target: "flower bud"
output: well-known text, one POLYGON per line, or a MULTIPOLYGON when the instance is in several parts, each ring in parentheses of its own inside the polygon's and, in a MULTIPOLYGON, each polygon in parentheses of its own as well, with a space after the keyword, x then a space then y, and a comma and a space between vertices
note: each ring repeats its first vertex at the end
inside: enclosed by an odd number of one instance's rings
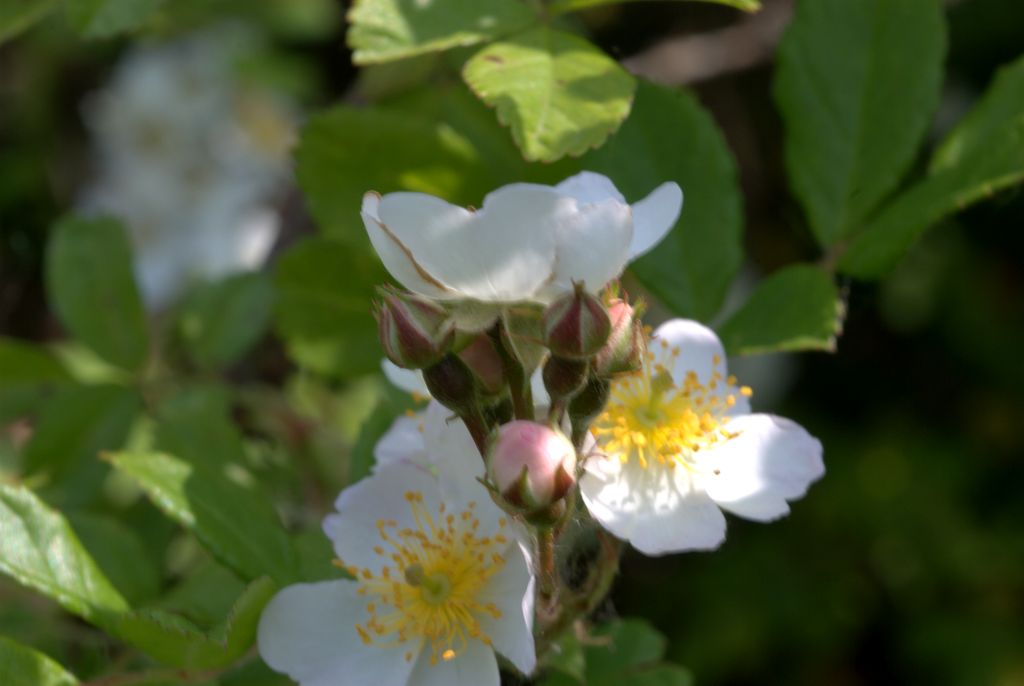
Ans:
POLYGON ((432 397, 445 407, 460 415, 473 411, 477 403, 476 383, 472 372, 460 358, 452 354, 447 354, 438 362, 428 367, 423 370, 423 378, 432 397))
POLYGON ((445 310, 430 300, 410 294, 393 291, 384 291, 376 313, 379 335, 386 357, 400 367, 411 369, 422 369, 439 361, 452 346, 455 336, 455 325, 445 310))
POLYGON ((545 363, 542 374, 545 387, 552 400, 564 400, 571 397, 581 390, 588 378, 588 362, 584 360, 569 359, 551 355, 545 363))
POLYGON ((505 388, 504 364, 492 338, 487 333, 482 333, 473 337, 469 344, 460 351, 458 356, 472 372, 479 383, 482 391, 489 395, 497 395, 505 388))
POLYGON ((554 355, 571 359, 586 359, 597 353, 607 341, 611 330, 611 324, 608 313, 599 298, 586 292, 581 285, 577 284, 573 292, 560 298, 547 307, 543 315, 543 331, 545 344, 554 355))
POLYGON ((611 332, 606 343, 594 357, 593 366, 594 371, 598 376, 606 378, 621 373, 636 371, 642 368, 644 355, 646 351, 646 342, 641 321, 633 307, 624 301, 617 299, 607 308, 611 324, 611 332))
POLYGON ((604 410, 610 395, 610 381, 592 375, 583 388, 570 401, 568 413, 575 431, 575 426, 586 427, 604 410))
POLYGON ((575 482, 576 454, 574 446, 562 433, 543 424, 520 419, 502 426, 492 438, 488 453, 488 476, 506 503, 514 509, 527 513, 545 511, 564 497, 575 482))

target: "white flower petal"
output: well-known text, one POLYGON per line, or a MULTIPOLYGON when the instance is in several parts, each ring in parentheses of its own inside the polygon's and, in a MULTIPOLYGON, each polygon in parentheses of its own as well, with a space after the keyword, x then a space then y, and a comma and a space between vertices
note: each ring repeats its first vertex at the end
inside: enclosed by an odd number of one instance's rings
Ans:
POLYGON ((355 624, 365 612, 365 599, 356 594, 357 584, 347 579, 310 584, 300 584, 287 587, 277 594, 263 611, 258 628, 258 642, 260 655, 271 668, 288 675, 302 686, 335 686, 342 683, 369 684, 376 686, 405 686, 414 665, 403 658, 406 647, 384 648, 364 645, 356 632, 355 624))
POLYGON ((413 416, 402 416, 397 418, 389 429, 379 440, 374 448, 375 465, 374 470, 396 464, 409 464, 425 467, 430 466, 424 437, 426 417, 421 413, 413 416))
MULTIPOLYGON (((378 221, 373 227, 367 225, 375 244, 388 242, 404 255, 405 273, 412 266, 422 281, 433 287, 427 294, 437 297, 470 298, 487 301, 509 302, 527 299, 550 278, 554 262, 556 230, 574 210, 574 201, 547 188, 522 185, 502 188, 488 195, 479 211, 473 212, 428 195, 417 193, 390 193, 379 200, 378 221)), ((415 291, 414 285, 392 270, 393 275, 415 291)), ((390 272, 393 260, 384 259, 390 272)))
POLYGON ((683 205, 683 193, 677 183, 667 182, 660 185, 645 198, 632 205, 632 211, 634 228, 632 240, 629 250, 631 260, 643 255, 659 243, 675 225, 683 205))
POLYGON ((596 292, 621 274, 627 264, 629 247, 633 234, 632 219, 629 206, 616 200, 611 199, 596 203, 580 205, 574 214, 563 217, 557 228, 557 257, 554 268, 554 277, 541 291, 540 301, 552 300, 571 290, 574 282, 583 282, 589 291, 596 292))
MULTIPOLYGON (((384 225, 379 217, 381 198, 376 192, 364 194, 361 215, 370 240, 388 272, 401 284, 412 291, 430 297, 447 297, 450 293, 450 289, 438 281, 436 277, 426 272, 416 260, 408 247, 384 225)), ((432 198, 439 203, 440 199, 432 198)))
POLYGON ((400 368, 389 360, 384 359, 381 364, 382 370, 388 381, 398 388, 414 395, 421 396, 425 398, 430 397, 430 393, 423 378, 422 371, 400 368))
MULTIPOLYGON (((450 661, 438 660, 437 664, 431 664, 429 650, 423 651, 408 682, 408 686, 500 686, 500 676, 495 655, 492 649, 477 641, 470 639, 465 650, 450 661)), ((375 681, 351 682, 371 686, 379 686, 375 681)))
POLYGON ((605 528, 618 537, 628 541, 643 554, 655 555, 692 550, 709 550, 718 547, 724 539, 726 524, 721 511, 705 493, 694 488, 687 471, 681 467, 672 470, 653 466, 647 469, 631 462, 623 466, 618 459, 597 456, 587 460, 586 471, 580 482, 580 489, 588 510, 605 528))
POLYGON ((711 329, 693 320, 673 319, 664 323, 655 330, 652 346, 656 351, 664 346, 669 350, 679 349, 679 355, 673 360, 663 359, 677 385, 683 382, 688 371, 694 371, 702 384, 709 383, 716 366, 713 361, 717 358, 720 362, 717 368, 725 377, 727 373, 724 348, 717 336, 711 329))
POLYGON ((347 565, 378 570, 383 561, 372 549, 382 541, 376 525, 379 520, 395 520, 400 527, 417 528, 405 494, 410 491, 422 493, 425 508, 430 512, 436 512, 440 497, 437 479, 428 469, 404 464, 398 464, 378 469, 375 474, 344 489, 336 500, 337 513, 327 516, 323 523, 324 532, 332 541, 336 555, 347 565))
POLYGON ((573 197, 582 204, 589 203, 598 203, 612 198, 622 204, 626 204, 625 198, 608 177, 594 172, 583 171, 560 182, 554 187, 559 192, 573 197))
POLYGON ((518 670, 527 675, 531 674, 536 667, 535 643, 532 631, 534 608, 534 578, 530 570, 525 551, 521 549, 519 543, 513 542, 505 555, 506 565, 489 583, 479 598, 481 603, 493 602, 503 614, 496 619, 486 615, 481 621, 482 629, 492 640, 496 650, 507 658, 518 670))
POLYGON ((481 484, 476 480, 485 476, 485 467, 483 459, 464 423, 449 410, 436 401, 432 401, 426 411, 423 436, 429 461, 436 469, 441 489, 446 495, 464 501, 472 500, 480 496, 481 484))
POLYGON ((550 398, 543 380, 543 362, 532 374, 530 379, 532 400, 536 407, 542 407, 547 408, 550 404, 550 398))
POLYGON ((755 414, 733 419, 727 425, 728 430, 740 435, 716 446, 703 456, 701 466, 711 471, 702 481, 709 496, 725 509, 745 518, 761 521, 769 521, 785 515, 790 511, 786 501, 801 498, 810 485, 824 474, 821 443, 798 424, 788 419, 765 414, 755 414))

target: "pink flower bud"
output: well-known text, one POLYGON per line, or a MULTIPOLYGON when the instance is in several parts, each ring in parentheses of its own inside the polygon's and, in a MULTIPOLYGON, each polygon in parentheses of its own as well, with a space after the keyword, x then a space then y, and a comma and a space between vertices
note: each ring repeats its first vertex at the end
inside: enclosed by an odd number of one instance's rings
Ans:
POLYGON ((547 509, 565 496, 575 481, 576 453, 573 444, 562 433, 543 424, 518 419, 500 427, 490 446, 488 457, 488 473, 491 481, 507 503, 515 509, 528 513, 547 509))
POLYGON ((642 367, 646 346, 642 324, 637 313, 631 305, 622 300, 615 299, 608 308, 608 312, 611 324, 611 331, 606 343, 594 357, 593 368, 597 375, 606 378, 616 374, 629 372, 638 370, 642 367))
POLYGON ((451 347, 455 337, 455 325, 445 310, 430 300, 410 294, 393 291, 384 291, 376 313, 379 336, 386 356, 398 366, 410 369, 420 369, 432 365, 442 358, 451 347))
POLYGON ((586 359, 594 355, 605 345, 611 330, 611 323, 607 312, 602 302, 597 297, 586 292, 578 283, 574 292, 560 298, 547 307, 543 315, 544 343, 554 355, 571 359, 586 359))
POLYGON ((459 352, 458 356, 471 371, 478 382, 482 391, 489 395, 496 395, 505 389, 504 363, 491 337, 484 332, 475 336, 468 345, 459 352))

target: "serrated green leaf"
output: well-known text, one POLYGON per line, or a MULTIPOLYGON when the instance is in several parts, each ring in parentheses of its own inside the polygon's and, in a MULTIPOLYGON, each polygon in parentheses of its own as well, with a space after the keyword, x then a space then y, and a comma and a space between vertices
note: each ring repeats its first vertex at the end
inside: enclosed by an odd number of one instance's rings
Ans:
POLYGON ((74 686, 80 682, 59 664, 44 654, 0 635, 0 673, 3 677, 3 686, 74 686))
POLYGON ((67 0, 67 11, 70 22, 79 33, 88 38, 104 38, 135 29, 142 25, 165 0, 67 0))
POLYGON ((347 377, 379 369, 381 354, 371 307, 376 287, 388 279, 376 257, 362 254, 338 242, 327 239, 309 239, 295 246, 280 261, 274 278, 278 294, 275 312, 275 325, 279 335, 286 341, 290 354, 301 366, 321 374, 336 377, 347 377))
POLYGON ((465 139, 449 127, 437 125, 407 113, 337 107, 312 117, 303 131, 296 155, 297 176, 312 213, 323 233, 356 247, 368 255, 373 255, 360 215, 362 197, 369 190, 385 193, 400 190, 424 192, 461 204, 478 203, 493 186, 488 166, 465 139))
POLYGON ((1001 69, 980 102, 948 136, 937 151, 927 177, 886 205, 853 240, 839 262, 840 271, 864 279, 878 278, 891 269, 922 233, 946 216, 994 195, 1004 189, 1024 182, 1024 57, 1001 69))
POLYGON ((53 11, 57 4, 57 0, 5 0, 0 6, 0 44, 14 37, 45 17, 53 11))
POLYGON ((0 336, 0 424, 12 420, 25 413, 35 410, 45 398, 58 388, 67 384, 70 380, 70 376, 58 359, 46 349, 28 342, 0 336))
POLYGON ((794 265, 778 271, 760 283, 743 306, 720 327, 719 334, 728 353, 738 355, 788 351, 817 350, 834 352, 844 316, 844 308, 832 278, 819 268, 808 265, 794 265))
POLYGON ((132 255, 128 240, 120 224, 112 219, 88 219, 71 216, 62 220, 54 227, 47 252, 46 275, 47 290, 51 303, 62 321, 72 334, 106 360, 125 369, 136 370, 143 365, 147 352, 147 337, 144 313, 132 271, 132 255))
MULTIPOLYGON (((549 14, 554 15, 583 10, 595 7, 641 1, 642 0, 555 0, 546 8, 549 14)), ((737 8, 745 11, 752 12, 761 9, 761 0, 696 0, 699 1, 725 5, 737 8)))
POLYGON ((80 541, 112 584, 130 604, 151 600, 159 592, 161 579, 157 560, 152 558, 133 529, 113 517, 85 512, 70 512, 67 516, 70 525, 80 541))
POLYGON ((218 559, 246 580, 266 575, 285 585, 296 577, 296 561, 288 538, 270 501, 255 487, 246 487, 229 478, 227 468, 216 469, 202 463, 191 463, 178 457, 159 452, 109 453, 106 458, 119 470, 133 479, 162 511, 187 529, 192 530, 203 545, 218 559))
POLYGON ((685 202, 677 225, 657 247, 630 266, 640 282, 677 315, 706 320, 717 312, 742 261, 742 195, 739 189, 736 166, 725 140, 712 118, 691 94, 641 82, 632 113, 620 130, 602 147, 586 155, 582 160, 583 166, 609 176, 632 203, 639 200, 665 181, 676 181, 684 191, 685 202))
POLYGON ((518 0, 433 0, 426 2, 419 0, 358 0, 349 13, 350 28, 347 37, 349 45, 354 51, 353 60, 357 65, 394 60, 456 47, 474 45, 525 27, 536 21, 536 17, 526 4, 518 0))
POLYGON ((183 303, 178 319, 178 333, 191 360, 203 369, 215 370, 224 368, 235 362, 253 347, 266 331, 271 315, 274 293, 269 277, 261 272, 236 275, 215 283, 204 284, 190 294, 183 303))
POLYGON ((245 449, 242 437, 231 418, 231 400, 228 390, 220 385, 186 387, 169 399, 159 408, 156 432, 156 444, 159 449, 191 463, 219 468, 241 464, 245 458, 245 449))
POLYGON ((855 229, 898 184, 913 159, 938 101, 945 48, 945 34, 941 4, 933 0, 806 0, 797 3, 796 13, 780 47, 775 94, 786 125, 786 162, 790 181, 807 214, 818 243, 828 247, 855 229))
POLYGON ((0 484, 0 566, 0 570, 22 584, 54 600, 68 611, 92 621, 102 621, 103 617, 128 611, 128 604, 103 574, 92 558, 85 550, 64 518, 45 504, 33 493, 24 487, 0 484))
POLYGON ((465 64, 462 77, 479 98, 496 109, 499 120, 510 128, 513 137, 526 159, 551 162, 567 155, 577 156, 600 145, 618 128, 629 113, 637 82, 617 62, 591 43, 572 34, 541 27, 492 44, 479 51, 465 64))
POLYGON ((50 488, 57 489, 51 496, 64 504, 89 502, 97 493, 107 469, 98 458, 101 451, 121 449, 140 410, 141 402, 135 390, 118 386, 100 385, 96 386, 70 386, 62 389, 43 407, 31 439, 24 449, 24 470, 28 475, 45 475, 50 488))
POLYGON ((119 616, 112 627, 113 631, 155 659, 166 664, 187 669, 207 669, 229 665, 244 655, 254 643, 260 615, 278 588, 269 577, 261 577, 250 583, 235 602, 228 617, 208 634, 190 622, 178 616, 156 609, 141 609, 119 616))

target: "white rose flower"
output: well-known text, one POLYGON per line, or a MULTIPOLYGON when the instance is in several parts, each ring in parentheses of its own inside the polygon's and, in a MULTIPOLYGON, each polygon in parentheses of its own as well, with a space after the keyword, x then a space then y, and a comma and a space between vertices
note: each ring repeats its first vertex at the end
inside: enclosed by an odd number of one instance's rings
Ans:
POLYGON ((609 531, 648 555, 716 548, 725 539, 726 523, 721 509, 754 521, 771 521, 789 513, 788 501, 802 497, 810 485, 824 474, 821 443, 793 421, 768 414, 751 414, 748 387, 737 387, 735 378, 727 375, 724 348, 713 331, 694 321, 675 319, 657 328, 642 372, 613 381, 610 402, 591 428, 597 443, 594 454, 589 457, 579 487, 590 513, 609 531))
POLYGON ((372 192, 365 195, 361 213, 371 241, 390 274, 408 290, 437 300, 471 300, 497 304, 520 302, 548 303, 572 288, 572 282, 581 282, 594 293, 621 274, 628 262, 653 248, 674 225, 682 207, 683 195, 677 183, 664 183, 631 207, 607 177, 585 171, 554 186, 522 183, 507 185, 487 195, 480 210, 462 208, 425 193, 399 192, 382 196, 372 192))
POLYGON ((388 467, 342 492, 336 503, 338 513, 327 517, 323 528, 333 542, 336 554, 356 579, 293 585, 278 593, 261 615, 258 636, 260 654, 268 665, 298 681, 301 686, 332 686, 336 684, 371 684, 375 686, 498 686, 500 682, 495 650, 527 675, 537 666, 532 629, 534 589, 528 561, 507 520, 480 485, 473 500, 442 496, 438 481, 431 474, 406 464, 388 467))

